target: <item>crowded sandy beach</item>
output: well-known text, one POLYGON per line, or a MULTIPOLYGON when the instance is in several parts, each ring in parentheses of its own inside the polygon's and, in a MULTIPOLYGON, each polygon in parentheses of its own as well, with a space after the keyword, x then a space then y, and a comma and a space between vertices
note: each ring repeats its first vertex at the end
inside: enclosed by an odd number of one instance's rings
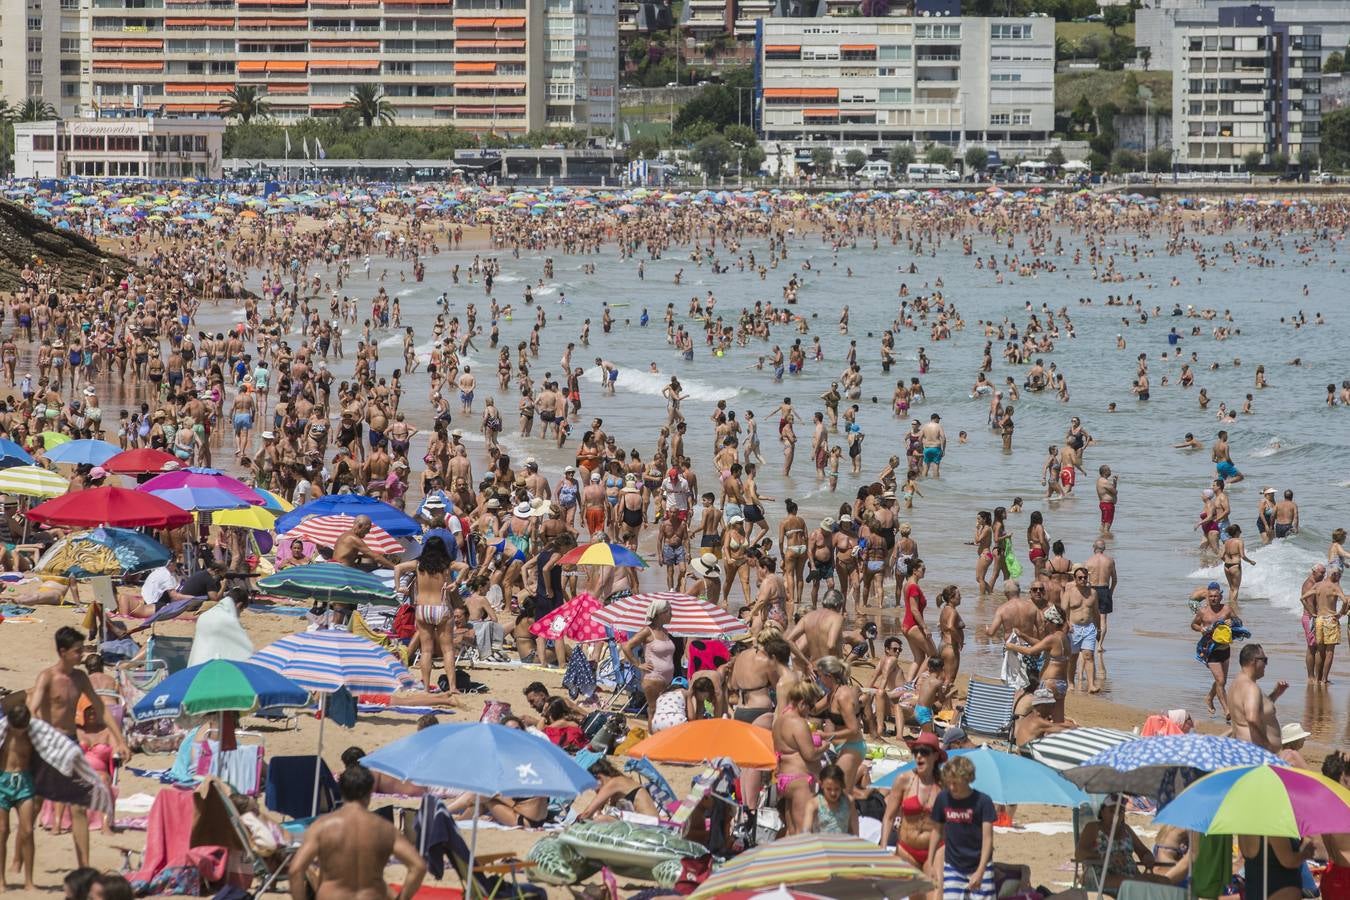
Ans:
POLYGON ((1350 377, 1337 352, 1348 206, 1336 198, 1176 197, 1034 188, 826 193, 416 185, 147 185, 144 191, 68 183, 63 192, 9 184, 4 197, 67 236, 82 235, 111 256, 78 276, 34 253, 0 318, 0 493, 6 498, 0 638, 0 864, 7 889, 80 898, 265 891, 339 898, 454 893, 495 896, 910 896, 1345 897, 1350 860, 1345 671, 1335 656, 1350 606, 1341 587, 1350 377))

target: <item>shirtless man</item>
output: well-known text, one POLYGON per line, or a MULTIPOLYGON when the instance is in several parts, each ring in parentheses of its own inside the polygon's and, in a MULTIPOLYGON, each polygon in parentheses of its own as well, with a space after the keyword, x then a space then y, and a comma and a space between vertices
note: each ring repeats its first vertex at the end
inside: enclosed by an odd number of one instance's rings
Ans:
POLYGON ((940 416, 936 412, 930 416, 930 421, 921 428, 920 438, 923 449, 924 476, 940 477, 940 467, 947 445, 947 440, 945 432, 940 423, 940 416))
POLYGON ((1242 480, 1243 476, 1232 460, 1228 440, 1228 433, 1225 429, 1217 432, 1217 438, 1211 449, 1212 460, 1215 464, 1217 476, 1229 484, 1234 484, 1242 480))
POLYGON ((1283 499, 1275 504, 1274 538, 1282 539, 1298 533, 1299 529, 1299 514, 1298 507, 1294 500, 1293 491, 1288 489, 1283 492, 1283 499))
POLYGON ((1101 531, 1106 534, 1111 533, 1118 496, 1118 476, 1113 475, 1109 466, 1104 465, 1099 468, 1099 476, 1096 482, 1096 487, 1101 518, 1101 531))
POLYGON ((1301 621, 1305 643, 1305 664, 1308 683, 1316 683, 1315 653, 1316 639, 1313 627, 1312 591, 1315 585, 1326 577, 1326 564, 1318 563, 1311 568, 1300 589, 1300 594, 1302 610, 1301 621))
POLYGON ((817 607, 820 587, 823 582, 828 582, 828 587, 832 590, 835 584, 834 549, 832 538, 835 523, 832 518, 826 517, 817 528, 809 533, 807 542, 808 546, 807 556, 809 568, 806 577, 812 584, 811 599, 812 610, 817 607))
MULTIPOLYGON (((1032 599, 1022 598, 1018 582, 1006 582, 1004 588, 1005 598, 984 630, 988 638, 1003 641, 1014 640, 1027 646, 1035 645, 1047 633, 1041 609, 1035 598, 1044 597, 1040 592, 1032 599)), ((1017 654, 1009 650, 1005 652, 1004 667, 1004 677, 1009 684, 1024 689, 1029 683, 1029 673, 1039 673, 1041 662, 1039 658, 1017 654)))
POLYGON ((1281 748, 1281 730, 1278 720, 1275 704, 1288 687, 1287 681, 1279 681, 1268 695, 1262 692, 1257 682, 1264 676, 1267 666, 1267 657, 1261 645, 1256 643, 1248 643, 1242 649, 1239 656, 1241 670, 1229 686, 1227 694, 1228 706, 1232 719, 1233 737, 1250 742, 1276 754, 1281 748))
POLYGON ((1104 626, 1104 617, 1100 616, 1097 594, 1089 584, 1089 571, 1086 565, 1080 565, 1074 569, 1074 581, 1063 590, 1062 599, 1070 624, 1070 683, 1075 689, 1079 689, 1080 676, 1089 693, 1100 692, 1096 670, 1096 653, 1099 643, 1100 623, 1104 626))
POLYGON ((335 811, 321 817, 306 829, 303 841, 289 867, 292 900, 305 900, 309 893, 307 874, 311 865, 317 861, 320 879, 316 900, 389 900, 390 894, 384 873, 391 855, 407 869, 397 900, 410 900, 418 891, 426 872, 426 865, 415 847, 393 824, 368 810, 374 783, 374 776, 363 766, 355 765, 347 768, 338 779, 343 805, 335 811))
POLYGON ((372 523, 369 516, 362 515, 356 517, 349 531, 340 536, 334 545, 332 561, 354 568, 361 568, 359 564, 362 559, 376 563, 383 567, 393 568, 397 562, 373 549, 365 542, 364 537, 371 531, 372 523))
POLYGON ((1311 611, 1313 641, 1310 649, 1313 657, 1312 682, 1323 685, 1328 684, 1334 654, 1340 638, 1339 618, 1346 613, 1347 597, 1340 585, 1342 574, 1341 569, 1333 568, 1320 580, 1316 582, 1301 596, 1305 607, 1311 611))
POLYGON ((476 385, 476 377, 471 374, 470 367, 466 366, 458 380, 458 386, 460 394, 461 408, 462 415, 471 415, 472 407, 476 385))
POLYGON ((1098 641, 1098 654, 1104 652, 1104 642, 1107 635, 1109 615, 1113 612, 1114 600, 1114 591, 1117 586, 1117 572, 1114 559, 1105 553, 1105 541, 1099 538, 1093 543, 1093 554, 1081 564, 1087 569, 1089 576, 1089 583, 1096 596, 1096 605, 1100 618, 1098 641))
POLYGON ((785 636, 805 660, 816 661, 827 655, 843 658, 844 636, 844 598, 842 592, 831 588, 826 593, 819 608, 814 608, 803 615, 785 636))
MULTIPOLYGON (((113 750, 125 760, 132 755, 117 721, 106 714, 102 699, 92 685, 87 674, 78 668, 84 653, 83 635, 73 628, 64 625, 54 633, 57 662, 40 673, 28 699, 28 708, 32 715, 48 723, 76 741, 76 711, 82 697, 91 705, 97 721, 105 721, 112 736, 113 750)), ((89 864, 89 826, 87 809, 72 806, 72 835, 75 843, 77 867, 89 864)))

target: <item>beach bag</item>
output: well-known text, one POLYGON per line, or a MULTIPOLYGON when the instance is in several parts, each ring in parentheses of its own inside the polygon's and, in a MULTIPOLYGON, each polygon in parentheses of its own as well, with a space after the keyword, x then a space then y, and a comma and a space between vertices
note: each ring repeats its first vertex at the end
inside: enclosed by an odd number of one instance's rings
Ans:
POLYGON ((653 734, 687 722, 687 713, 684 692, 678 688, 661 693, 655 704, 655 709, 650 722, 651 730, 653 734))
POLYGON ((1023 573, 1023 569, 1016 557, 1010 541, 1005 556, 1005 563, 1008 579, 1014 579, 1019 578, 1023 573))
POLYGON ((390 630, 391 635, 401 640, 411 639, 416 633, 415 608, 412 603, 404 603, 397 608, 390 630))
POLYGON ((1212 631, 1211 636, 1212 641, 1216 644, 1225 645, 1231 644, 1233 640, 1233 634, 1231 626, 1225 622, 1216 625, 1212 631))
POLYGON ((506 717, 511 715, 511 706, 509 702, 491 700, 485 701, 480 718, 481 723, 500 724, 506 717))

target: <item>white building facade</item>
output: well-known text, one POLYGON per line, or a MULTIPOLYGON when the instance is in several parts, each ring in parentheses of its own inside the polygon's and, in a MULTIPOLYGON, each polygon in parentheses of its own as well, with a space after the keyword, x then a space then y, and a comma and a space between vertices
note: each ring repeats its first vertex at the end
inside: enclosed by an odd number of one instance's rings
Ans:
POLYGON ((89 178, 116 177, 156 179, 213 179, 222 177, 222 145, 225 123, 221 118, 200 118, 118 117, 14 123, 14 175, 19 179, 76 177, 89 178))
POLYGON ((862 145, 874 148, 900 143, 1017 148, 1048 140, 1054 126, 1054 21, 1048 18, 951 17, 820 18, 760 20, 756 41, 757 127, 763 139, 790 145, 862 145))
POLYGON ((1295 163, 1303 152, 1316 153, 1320 142, 1321 102, 1321 36, 1318 27, 1280 23, 1272 7, 1248 6, 1220 9, 1218 22, 1177 29, 1174 50, 1178 66, 1173 78, 1174 142, 1178 163, 1186 167, 1235 170, 1244 166, 1247 155, 1260 152, 1263 165, 1280 155, 1295 163))

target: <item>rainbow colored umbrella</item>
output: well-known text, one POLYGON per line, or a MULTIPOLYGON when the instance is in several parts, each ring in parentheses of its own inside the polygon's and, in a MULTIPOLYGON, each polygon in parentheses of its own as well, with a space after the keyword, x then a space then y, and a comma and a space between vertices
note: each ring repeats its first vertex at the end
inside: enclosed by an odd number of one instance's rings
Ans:
POLYGON ((564 555, 558 562, 563 565, 572 565, 623 566, 645 568, 646 564, 636 553, 620 544, 601 542, 595 542, 578 546, 564 555))
POLYGON ((1263 764, 1222 769, 1197 780, 1159 811, 1154 821, 1208 834, 1240 834, 1296 838, 1320 834, 1350 832, 1350 791, 1319 773, 1292 767, 1279 767, 1263 764))
POLYGON ((258 708, 285 707, 303 707, 310 703, 309 692, 281 674, 261 665, 224 659, 216 659, 203 664, 186 668, 170 676, 146 694, 133 708, 133 716, 137 721, 231 711, 248 712, 258 708))

